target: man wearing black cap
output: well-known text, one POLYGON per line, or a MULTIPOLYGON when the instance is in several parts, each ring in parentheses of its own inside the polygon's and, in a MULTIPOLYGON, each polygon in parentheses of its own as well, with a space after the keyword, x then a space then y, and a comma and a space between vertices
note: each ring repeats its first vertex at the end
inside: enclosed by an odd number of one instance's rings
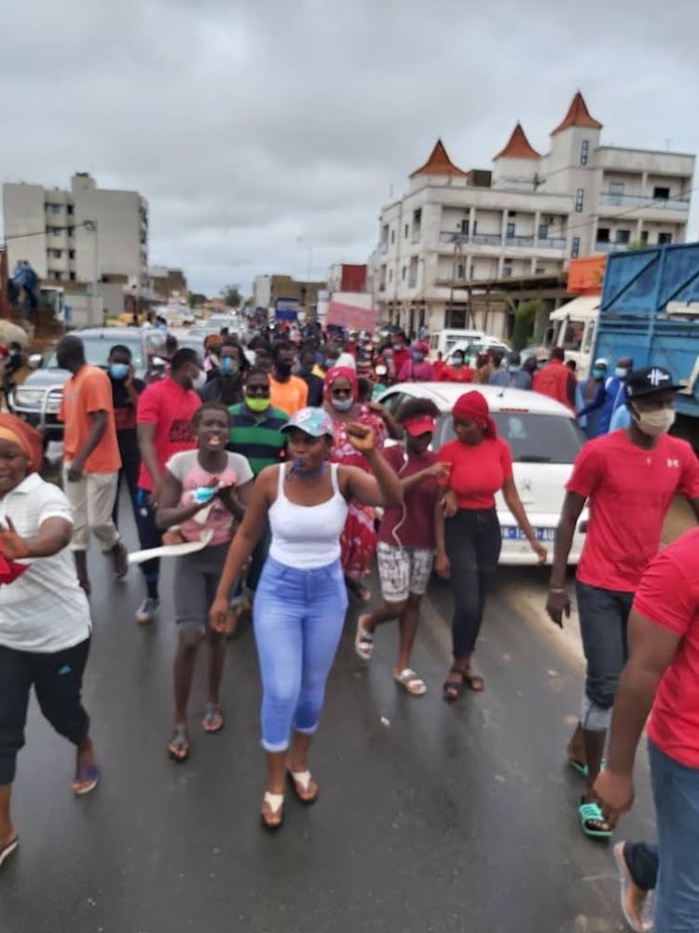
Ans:
POLYGON ((576 588, 581 632, 587 664, 587 674, 579 724, 567 748, 570 765, 586 777, 587 791, 578 810, 583 833, 594 838, 608 838, 612 831, 594 797, 593 784, 599 772, 618 680, 627 658, 626 628, 633 597, 646 567, 658 551, 665 516, 675 495, 685 495, 699 518, 699 463, 689 443, 667 435, 675 420, 674 393, 678 389, 668 371, 658 366, 632 371, 625 384, 626 402, 632 419, 628 428, 589 441, 576 458, 557 532, 550 586, 546 607, 550 618, 560 626, 572 607, 565 585, 566 566, 575 530, 586 500, 591 504, 587 535, 577 572, 576 588))

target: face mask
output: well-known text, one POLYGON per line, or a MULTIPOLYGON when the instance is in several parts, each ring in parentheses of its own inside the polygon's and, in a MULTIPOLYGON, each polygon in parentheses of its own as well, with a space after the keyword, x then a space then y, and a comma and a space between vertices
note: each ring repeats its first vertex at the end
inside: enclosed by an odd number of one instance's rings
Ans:
POLYGON ((207 380, 205 372, 201 370, 197 370, 197 374, 192 380, 192 388, 197 392, 204 388, 207 380))
POLYGON ((522 367, 514 364, 512 364, 508 366, 508 371, 510 374, 514 374, 520 371, 522 367))
POLYGON ((261 413, 265 411, 270 407, 271 401, 269 397, 254 397, 246 396, 246 403, 248 408, 255 413, 261 413))
POLYGON ((463 366, 464 360, 458 357, 453 359, 452 363, 455 368, 459 368, 463 366))
POLYGON ((412 357, 415 362, 419 362, 423 361, 425 357, 424 353, 420 352, 421 351, 417 351, 412 354, 412 357))
POLYGON ((378 366, 375 368, 375 372, 378 377, 382 377, 386 376, 387 372, 387 368, 384 366, 378 366))
POLYGON ((623 367, 617 367, 615 370, 615 375, 617 378, 624 379, 628 376, 628 369, 623 367))
POLYGON ((601 381, 605 376, 605 371, 600 369, 593 369, 592 375, 594 380, 601 381))
POLYGON ((120 363, 112 363, 109 368, 109 373, 111 377, 117 380, 123 380, 128 376, 129 370, 128 364, 120 363))
POLYGON ((352 398, 343 399, 335 398, 331 398, 331 403, 335 409, 341 412, 345 412, 349 411, 352 407, 354 403, 352 398))
POLYGON ((235 359, 231 357, 224 357, 221 361, 221 372, 225 375, 238 374, 240 367, 240 363, 235 359))
POLYGON ((393 351, 396 352, 400 352, 403 348, 403 344, 394 344, 393 347, 393 351))
POLYGON ((632 410, 633 417, 640 431, 647 436, 656 438, 668 433, 675 421, 676 415, 674 408, 664 408, 656 411, 644 412, 640 412, 634 407, 632 410))

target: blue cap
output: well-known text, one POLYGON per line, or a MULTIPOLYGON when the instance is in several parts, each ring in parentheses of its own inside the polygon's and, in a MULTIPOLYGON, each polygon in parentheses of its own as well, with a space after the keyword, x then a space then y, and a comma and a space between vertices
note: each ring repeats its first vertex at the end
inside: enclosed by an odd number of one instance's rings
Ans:
POLYGON ((322 408, 316 408, 308 407, 300 410, 291 416, 289 420, 280 430, 287 431, 293 428, 296 428, 311 436, 316 438, 326 435, 334 437, 334 428, 333 421, 329 414, 322 408))

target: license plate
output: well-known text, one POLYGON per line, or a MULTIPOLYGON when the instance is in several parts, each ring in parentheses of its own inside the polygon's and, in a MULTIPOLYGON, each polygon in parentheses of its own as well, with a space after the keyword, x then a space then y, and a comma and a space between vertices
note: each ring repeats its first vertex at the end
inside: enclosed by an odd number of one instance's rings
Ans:
MULTIPOLYGON (((516 540, 525 541, 526 539, 524 534, 518 526, 502 526, 501 530, 503 540, 516 540)), ((555 541, 556 528, 544 528, 538 527, 533 529, 534 530, 538 541, 550 543, 555 541)))

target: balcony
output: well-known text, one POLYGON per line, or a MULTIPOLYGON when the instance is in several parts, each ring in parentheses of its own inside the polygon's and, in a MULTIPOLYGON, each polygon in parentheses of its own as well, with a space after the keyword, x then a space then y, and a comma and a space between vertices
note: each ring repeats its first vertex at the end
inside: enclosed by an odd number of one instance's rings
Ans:
POLYGON ((647 208, 688 212, 690 207, 690 200, 678 198, 658 198, 644 197, 629 195, 604 193, 599 196, 598 202, 600 206, 616 207, 628 209, 647 208))
POLYGON ((548 249, 566 250, 566 238, 562 237, 560 238, 540 238, 537 242, 536 247, 548 249))
POLYGON ((505 239, 505 245, 512 247, 534 247, 535 239, 532 234, 531 236, 507 236, 505 239))
POLYGON ((607 254, 611 253, 628 251, 630 244, 624 243, 596 242, 594 248, 594 252, 607 254))
POLYGON ((501 234, 472 234, 454 233, 447 231, 440 231, 440 243, 447 244, 464 244, 500 247, 504 246, 534 249, 545 249, 566 250, 566 237, 557 237, 537 238, 532 235, 526 236, 512 236, 503 238, 501 234))

